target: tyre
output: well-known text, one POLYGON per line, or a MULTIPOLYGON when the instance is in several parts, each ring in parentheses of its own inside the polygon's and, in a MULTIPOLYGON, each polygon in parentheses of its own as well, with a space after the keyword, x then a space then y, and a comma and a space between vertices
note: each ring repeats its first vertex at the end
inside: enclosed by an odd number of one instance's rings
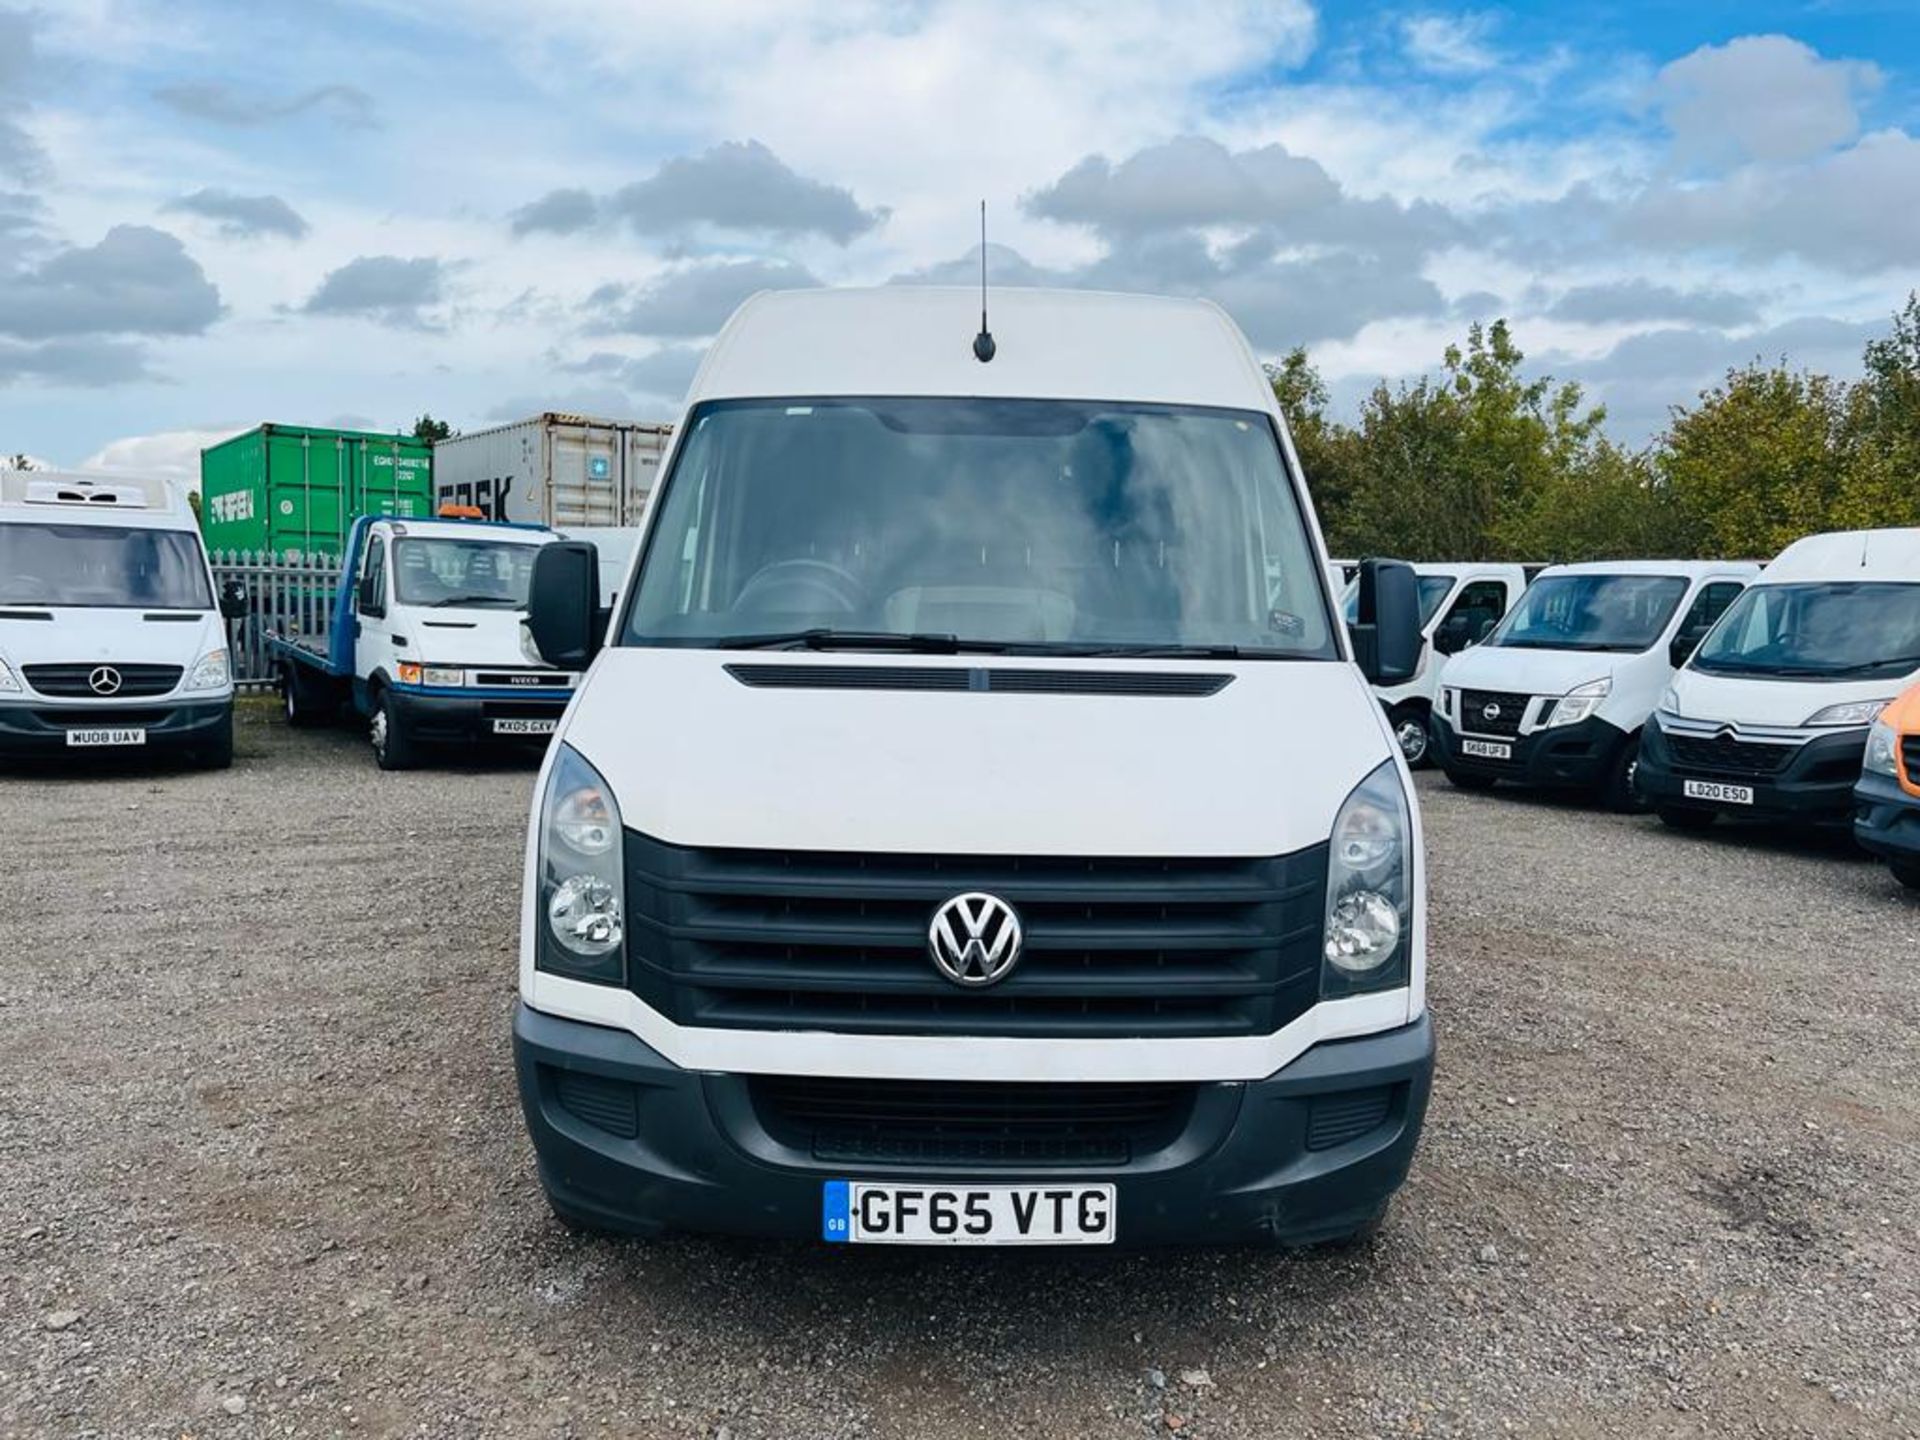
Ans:
POLYGON ((1718 817, 1711 811, 1675 806, 1659 806, 1655 812, 1662 824, 1679 831, 1698 832, 1711 827, 1718 817))
POLYGON ((225 770, 231 768, 233 757, 233 716, 230 709, 211 736, 194 750, 194 762, 200 768, 212 771, 225 770))
POLYGON ((1895 859, 1888 862, 1891 873, 1900 884, 1910 889, 1920 890, 1920 861, 1900 859, 1895 859))
POLYGON ((1424 768, 1430 761, 1432 746, 1429 714, 1425 707, 1413 703, 1395 707, 1389 714, 1389 720, 1402 755, 1410 770, 1424 768))
POLYGON ((302 673, 298 665, 287 663, 280 668, 280 685, 283 701, 283 715, 288 725, 295 728, 309 728, 319 725, 327 717, 314 692, 312 684, 302 673))
POLYGON ((1453 787, 1467 792, 1482 792, 1491 790, 1498 783, 1496 777, 1468 771, 1460 771, 1449 768, 1445 770, 1446 778, 1453 787))
POLYGON ((417 763, 417 744, 408 732, 390 691, 382 690, 377 697, 374 712, 369 723, 369 736, 377 765, 383 770, 392 771, 410 769, 417 763))
POLYGON ((1637 813, 1645 808, 1645 801, 1635 786, 1640 746, 1639 734, 1636 733, 1627 737, 1609 766, 1601 785, 1600 795, 1607 808, 1618 813, 1637 813))

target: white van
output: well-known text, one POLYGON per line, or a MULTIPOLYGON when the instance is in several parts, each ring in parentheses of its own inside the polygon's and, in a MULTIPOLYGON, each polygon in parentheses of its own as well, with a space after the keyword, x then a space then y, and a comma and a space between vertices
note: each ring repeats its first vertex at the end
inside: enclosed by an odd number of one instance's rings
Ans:
MULTIPOLYGON (((1527 569, 1519 564, 1489 563, 1415 563, 1423 642, 1416 674, 1404 683, 1374 687, 1379 700, 1387 710, 1402 752, 1410 767, 1418 768, 1428 762, 1431 745, 1431 713, 1440 693, 1440 673, 1448 657, 1485 640, 1528 585, 1527 569)), ((1354 618, 1358 591, 1349 585, 1344 604, 1349 619, 1354 618)))
POLYGON ((1849 821, 1870 727, 1882 709, 1920 675, 1920 528, 1826 533, 1804 538, 1784 549, 1704 639, 1666 693, 1642 740, 1639 783, 1663 820, 1677 828, 1702 828, 1720 816, 1834 823, 1849 821))
POLYGON ((1373 1225, 1407 1171, 1425 1108, 1434 1049, 1425 1009, 1424 871, 1410 780, 1367 682, 1410 674, 1419 636, 1412 572, 1390 561, 1367 566, 1361 626, 1339 625, 1320 537, 1271 386, 1224 313, 1201 302, 1029 290, 994 295, 989 339, 975 292, 901 287, 760 295, 735 313, 696 377, 612 625, 595 627, 593 548, 563 540, 536 559, 529 623, 543 656, 565 669, 593 660, 548 754, 528 836, 516 1053, 522 1101, 549 1201, 568 1224, 643 1233, 670 1227, 812 1237, 836 1244, 1310 1243, 1373 1225))
POLYGON ((210 769, 231 764, 233 695, 224 617, 244 612, 245 594, 236 586, 218 599, 199 529, 183 491, 164 479, 13 471, 0 473, 0 756, 19 757, 97 750, 180 753, 210 769))
POLYGON ((1595 793, 1614 809, 1638 809, 1635 775, 1640 732, 1682 660, 1760 570, 1750 562, 1616 561, 1558 566, 1543 570, 1487 641, 1452 657, 1441 672, 1441 698, 1433 726, 1437 758, 1453 785, 1484 790, 1505 779, 1539 787, 1581 789, 1595 793))

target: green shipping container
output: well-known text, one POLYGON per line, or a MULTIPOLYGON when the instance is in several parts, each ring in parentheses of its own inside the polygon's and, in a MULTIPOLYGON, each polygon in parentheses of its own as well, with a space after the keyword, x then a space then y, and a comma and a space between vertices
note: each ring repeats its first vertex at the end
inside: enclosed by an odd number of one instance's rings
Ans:
POLYGON ((201 520, 206 545, 215 552, 271 552, 274 556, 341 555, 351 522, 366 514, 423 518, 433 513, 432 447, 409 436, 309 427, 266 424, 205 449, 201 455, 201 520))

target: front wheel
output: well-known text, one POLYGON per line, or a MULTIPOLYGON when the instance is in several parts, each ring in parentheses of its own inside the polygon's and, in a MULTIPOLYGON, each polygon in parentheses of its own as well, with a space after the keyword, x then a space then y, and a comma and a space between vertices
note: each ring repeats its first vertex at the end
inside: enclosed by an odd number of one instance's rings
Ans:
POLYGON ((197 748, 194 757, 198 766, 203 769, 215 771, 230 769, 233 759, 233 717, 230 709, 208 740, 197 748))
POLYGON ((1900 859, 1889 860, 1889 868, 1895 879, 1906 888, 1920 890, 1920 861, 1900 859))
POLYGON ((417 746, 407 729, 390 691, 383 691, 379 696, 370 723, 369 734, 377 765, 383 770, 392 771, 412 768, 417 762, 417 746))
POLYGON ((1645 802, 1638 790, 1636 782, 1641 738, 1636 734, 1629 735, 1610 765, 1601 787, 1602 799, 1609 809, 1619 813, 1637 813, 1645 808, 1645 802))
POLYGON ((1397 744, 1409 769, 1421 769, 1429 763, 1431 748, 1431 737, 1429 715, 1423 707, 1409 704, 1395 708, 1389 715, 1397 744))
POLYGON ((288 726, 295 728, 308 728, 318 725, 324 718, 322 707, 314 696, 312 684, 305 678, 297 664, 289 662, 281 666, 280 681, 283 700, 283 713, 288 726))

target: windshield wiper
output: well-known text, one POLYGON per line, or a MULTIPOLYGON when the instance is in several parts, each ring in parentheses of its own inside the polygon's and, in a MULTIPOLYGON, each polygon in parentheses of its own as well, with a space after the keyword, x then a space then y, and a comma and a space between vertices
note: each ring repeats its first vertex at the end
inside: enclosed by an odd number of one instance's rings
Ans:
POLYGON ((1076 645, 1072 643, 1009 647, 1014 653, 1061 656, 1067 658, 1096 658, 1117 657, 1140 658, 1204 658, 1237 659, 1251 653, 1234 644, 1169 644, 1145 642, 1136 644, 1117 643, 1076 645))
POLYGON ((720 649, 763 649, 866 650, 921 654, 958 654, 964 649, 998 654, 1003 647, 979 642, 962 642, 954 634, 868 631, 815 627, 803 630, 725 637, 714 642, 720 649))
POLYGON ((498 605, 519 607, 520 603, 509 597, 494 595, 455 595, 431 602, 429 608, 440 608, 456 606, 475 606, 498 605))

